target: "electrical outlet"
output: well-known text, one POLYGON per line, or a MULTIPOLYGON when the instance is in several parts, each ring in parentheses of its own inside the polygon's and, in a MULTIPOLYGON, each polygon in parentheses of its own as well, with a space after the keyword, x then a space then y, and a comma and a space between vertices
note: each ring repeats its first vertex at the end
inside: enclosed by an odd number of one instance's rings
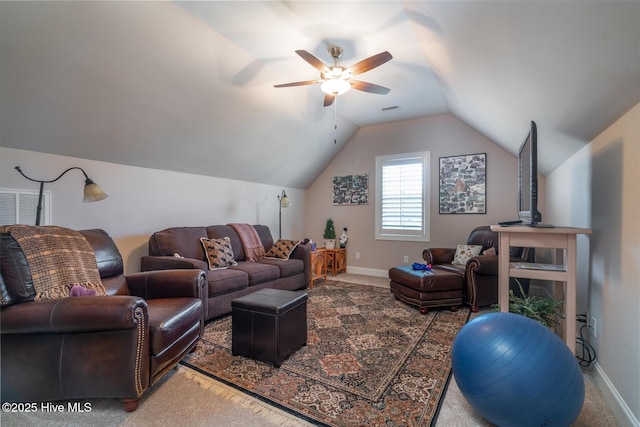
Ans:
POLYGON ((360 252, 355 252, 355 259, 358 260, 360 259, 360 252))
POLYGON ((406 256, 406 254, 403 258, 403 262, 406 263, 410 262, 409 261, 409 256, 406 256))
POLYGON ((590 328, 590 313, 588 309, 586 310, 585 311, 585 321, 587 328, 590 328))
POLYGON ((591 317, 589 328, 594 338, 597 338, 597 322, 595 317, 591 317))

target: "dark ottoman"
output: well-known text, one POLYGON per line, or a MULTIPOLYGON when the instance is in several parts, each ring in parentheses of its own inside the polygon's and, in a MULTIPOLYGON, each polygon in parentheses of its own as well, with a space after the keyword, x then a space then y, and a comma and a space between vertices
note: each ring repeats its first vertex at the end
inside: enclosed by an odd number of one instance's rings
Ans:
POLYGON ((427 312, 429 307, 443 307, 447 306, 451 308, 461 305, 463 300, 463 287, 464 281, 462 275, 455 272, 436 269, 429 271, 413 270, 411 266, 392 267, 389 271, 390 285, 391 291, 395 296, 398 299, 409 304, 417 306, 424 315, 427 312))
POLYGON ((283 361, 293 352, 306 344, 307 340, 307 293, 303 291, 291 291, 272 289, 263 289, 231 301, 232 311, 232 354, 245 356, 270 363, 279 368, 283 361))

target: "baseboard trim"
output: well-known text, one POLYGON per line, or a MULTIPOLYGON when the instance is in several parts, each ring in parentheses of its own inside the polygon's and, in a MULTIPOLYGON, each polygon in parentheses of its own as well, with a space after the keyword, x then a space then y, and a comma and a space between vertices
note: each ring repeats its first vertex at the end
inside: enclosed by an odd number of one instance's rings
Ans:
POLYGON ((611 382, 602 368, 597 361, 594 364, 594 374, 593 376, 595 381, 602 392, 605 399, 609 404, 615 416, 623 427, 640 427, 640 423, 616 389, 612 382, 611 382))
POLYGON ((347 272, 352 274, 356 274, 365 275, 376 277, 384 277, 384 278, 388 277, 388 270, 379 269, 375 269, 359 267, 351 267, 347 266, 347 272))

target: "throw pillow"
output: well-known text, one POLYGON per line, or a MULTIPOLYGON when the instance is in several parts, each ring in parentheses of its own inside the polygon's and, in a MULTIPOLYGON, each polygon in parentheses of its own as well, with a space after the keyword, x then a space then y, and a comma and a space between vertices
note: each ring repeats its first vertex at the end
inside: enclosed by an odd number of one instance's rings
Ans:
POLYGON ((490 247, 482 252, 482 255, 492 256, 496 256, 497 254, 496 250, 494 247, 490 247))
POLYGON ((271 248, 265 256, 267 258, 271 258, 288 260, 291 254, 296 247, 299 243, 299 241, 288 240, 282 239, 278 239, 271 248))
POLYGON ((482 245, 458 245, 456 250, 452 264, 466 265, 467 261, 473 257, 479 255, 482 249, 482 245))
POLYGON ((200 239, 204 249, 210 270, 221 269, 237 265, 237 263, 234 259, 233 248, 232 250, 231 242, 229 237, 215 239, 201 238, 200 239))

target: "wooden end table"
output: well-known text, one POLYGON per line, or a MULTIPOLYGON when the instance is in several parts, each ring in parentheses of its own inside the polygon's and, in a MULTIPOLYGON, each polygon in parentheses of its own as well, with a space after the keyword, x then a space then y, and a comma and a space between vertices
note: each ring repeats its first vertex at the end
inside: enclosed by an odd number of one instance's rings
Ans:
POLYGON ((323 248, 318 248, 314 251, 310 251, 310 257, 311 271, 309 285, 309 289, 313 288, 313 285, 316 280, 322 279, 326 280, 327 276, 327 261, 326 250, 323 248))
POLYGON ((326 249, 327 266, 327 270, 331 269, 331 275, 335 276, 341 273, 346 273, 347 265, 347 257, 346 248, 336 248, 332 249, 326 249))

